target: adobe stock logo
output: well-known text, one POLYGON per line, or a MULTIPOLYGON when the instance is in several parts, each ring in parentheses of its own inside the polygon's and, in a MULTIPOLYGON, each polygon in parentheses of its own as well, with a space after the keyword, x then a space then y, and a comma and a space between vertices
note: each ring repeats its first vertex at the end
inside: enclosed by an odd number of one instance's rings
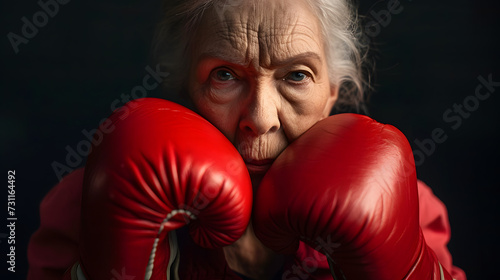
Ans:
MULTIPOLYGON (((84 138, 73 147, 69 145, 65 146, 66 154, 64 162, 54 161, 50 164, 59 181, 62 180, 63 176, 70 173, 81 164, 89 153, 92 145, 97 146, 102 142, 104 135, 110 133, 116 128, 109 118, 103 118, 99 123, 100 130, 96 128, 89 130, 85 129, 81 130, 84 138)), ((129 94, 122 93, 119 98, 114 99, 110 105, 111 112, 114 112, 127 103, 133 101, 137 103, 142 98, 147 97, 149 92, 157 88, 165 78, 167 78, 171 73, 162 71, 162 65, 158 63, 154 69, 148 65, 144 68, 147 73, 142 80, 142 84, 136 86, 131 89, 129 94)), ((130 110, 124 106, 125 109, 121 111, 119 119, 123 120, 129 116, 130 110)), ((137 106, 137 104, 131 104, 131 108, 137 106)))
POLYGON ((37 2, 41 9, 32 15, 31 20, 24 16, 20 19, 23 23, 19 34, 12 32, 7 33, 7 37, 16 55, 19 53, 19 46, 22 44, 28 44, 30 40, 34 38, 38 33, 40 28, 42 28, 48 24, 49 18, 53 18, 58 14, 60 9, 60 5, 65 5, 71 1, 69 0, 49 0, 45 2, 41 0, 37 2))
MULTIPOLYGON (((366 16, 367 20, 363 27, 364 33, 363 31, 364 39, 369 40, 379 35, 382 31, 382 29, 388 27, 392 20, 392 17, 401 13, 404 9, 404 7, 399 0, 388 0, 386 6, 386 7, 379 10, 371 9, 369 12, 369 16, 366 16)), ((378 1, 377 3, 383 3, 386 1, 378 1)), ((410 2, 413 0, 407 0, 410 2)))
MULTIPOLYGON (((443 121, 448 124, 452 130, 457 130, 462 126, 463 120, 471 117, 472 113, 479 109, 480 103, 487 100, 495 92, 495 88, 500 86, 500 82, 494 82, 491 72, 486 78, 481 75, 477 77, 478 83, 473 94, 468 95, 459 103, 455 103, 449 108, 444 111, 442 115, 443 121)), ((432 130, 430 137, 422 140, 417 139, 413 140, 417 148, 413 152, 416 166, 422 165, 427 157, 431 156, 436 150, 438 144, 442 144, 449 138, 444 128, 438 127, 432 130)))

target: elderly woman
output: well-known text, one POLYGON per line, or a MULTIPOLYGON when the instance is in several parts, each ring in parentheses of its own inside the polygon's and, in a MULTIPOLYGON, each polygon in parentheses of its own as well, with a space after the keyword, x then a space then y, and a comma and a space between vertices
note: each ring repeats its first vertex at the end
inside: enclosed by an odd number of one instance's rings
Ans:
MULTIPOLYGON (((400 196, 392 194, 384 199, 398 201, 400 209, 373 203, 373 186, 352 186, 352 179, 362 167, 359 158, 377 156, 385 163, 394 153, 379 155, 380 146, 370 146, 380 137, 387 143, 396 132, 381 136, 367 133, 375 123, 357 115, 327 118, 333 112, 364 112, 366 80, 363 72, 366 52, 354 7, 345 0, 207 1, 166 1, 164 18, 158 27, 156 50, 163 65, 169 68, 168 91, 179 91, 199 117, 180 106, 158 100, 139 100, 130 103, 110 117, 110 123, 101 125, 105 140, 93 149, 85 170, 79 170, 71 174, 50 192, 42 204, 42 226, 33 236, 29 247, 30 279, 60 279, 65 270, 67 279, 140 279, 353 279, 452 279, 465 279, 464 272, 453 266, 446 245, 450 234, 445 207, 423 183, 414 180, 415 191, 400 196), (282 209, 304 207, 296 211, 303 214, 316 206, 321 196, 327 196, 327 206, 337 202, 335 207, 349 211, 332 211, 326 224, 320 225, 313 213, 291 217, 303 229, 284 229, 278 214, 269 218, 266 213, 278 213, 282 209), (364 215, 362 210, 373 206, 372 212, 385 207, 382 215, 359 229, 347 219, 328 227, 343 215, 364 215), (327 187, 313 187, 299 198, 295 197, 312 176, 327 187), (318 145, 329 145, 320 152, 335 155, 332 163, 326 164, 320 155, 311 159, 318 145), (382 238, 377 248, 353 255, 346 253, 382 238), (367 149, 342 158, 339 151, 360 149, 351 143, 362 143, 367 149), (320 169, 325 165, 332 171, 319 171, 313 175, 301 171, 309 166, 320 169), (299 236, 302 241, 290 246, 287 234, 299 236), (194 220, 189 238, 182 225, 194 220), (315 201, 305 206, 296 206, 297 199, 315 201), (349 184, 349 188, 331 187, 341 181, 349 184), (327 233, 310 234, 322 225, 327 233), (345 236, 351 236, 354 241, 345 246, 345 236), (307 157, 305 165, 294 164, 303 157, 307 157), (80 199, 83 186, 83 207, 80 215, 80 199), (272 189, 280 194, 276 199, 271 199, 272 189), (314 139, 328 139, 329 144, 319 143, 314 139), (366 190, 362 194, 350 191, 359 188, 366 190), (333 197, 327 188, 337 188, 333 197), (411 222, 400 227, 401 219, 411 222), (170 160, 157 159, 159 153, 170 160), (168 140, 174 147, 164 148, 168 140), (276 201, 290 201, 283 206, 276 201), (195 165, 201 162, 203 172, 195 165), (215 187, 217 195, 209 195, 215 187), (411 211, 404 204, 413 204, 411 211), (350 140, 340 141, 338 135, 350 140), (362 137, 368 142, 356 142, 362 137), (218 129, 212 129, 205 120, 218 129)), ((386 174, 370 169, 370 176, 386 174)))

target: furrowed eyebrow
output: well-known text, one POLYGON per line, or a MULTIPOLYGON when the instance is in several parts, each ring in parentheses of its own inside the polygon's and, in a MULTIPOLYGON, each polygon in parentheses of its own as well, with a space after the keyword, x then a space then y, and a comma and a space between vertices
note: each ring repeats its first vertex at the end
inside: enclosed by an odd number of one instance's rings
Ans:
MULTIPOLYGON (((274 67, 278 67, 293 64, 298 62, 314 60, 321 62, 321 57, 317 53, 313 52, 304 52, 284 59, 278 60, 273 60, 270 66, 274 68, 274 67)), ((222 52, 209 51, 204 53, 200 56, 200 61, 208 58, 221 60, 233 64, 244 65, 248 64, 243 57, 240 57, 226 53, 222 52)))
POLYGON ((297 55, 280 60, 276 60, 272 62, 272 67, 279 67, 281 66, 293 64, 298 62, 309 61, 312 59, 321 62, 321 58, 317 53, 313 52, 305 52, 297 55))
POLYGON ((200 57, 199 61, 201 61, 207 59, 216 59, 228 62, 232 64, 234 64, 245 65, 246 63, 244 58, 229 54, 230 53, 211 51, 207 51, 209 52, 204 52, 200 57))

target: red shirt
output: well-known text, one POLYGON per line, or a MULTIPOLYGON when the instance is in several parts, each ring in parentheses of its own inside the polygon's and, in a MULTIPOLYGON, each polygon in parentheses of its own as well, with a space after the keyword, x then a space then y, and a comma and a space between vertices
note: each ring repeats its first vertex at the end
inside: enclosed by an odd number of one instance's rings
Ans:
MULTIPOLYGON (((46 195, 40 206, 40 228, 32 235, 28 249, 28 259, 30 266, 28 274, 28 280, 51 280, 60 279, 66 270, 72 266, 78 259, 78 243, 81 197, 84 168, 75 171, 67 176, 46 195)), ((452 265, 452 258, 447 246, 451 234, 446 207, 432 192, 430 188, 422 182, 418 180, 420 223, 427 244, 435 253, 443 267, 457 280, 466 280, 465 273, 459 268, 452 265)), ((208 275, 213 275, 214 279, 242 279, 231 271, 226 264, 222 250, 208 250, 197 247, 191 243, 184 241, 188 243, 181 246, 181 256, 189 256, 181 260, 181 271, 188 271, 189 276, 180 273, 181 279, 207 279, 208 275), (189 269, 189 267, 199 265, 198 259, 207 262, 207 271, 189 269)), ((283 279, 294 279, 298 277, 303 280, 306 274, 309 279, 332 279, 326 258, 321 254, 303 243, 300 243, 299 249, 296 253, 294 259, 289 261, 283 269, 283 279)))

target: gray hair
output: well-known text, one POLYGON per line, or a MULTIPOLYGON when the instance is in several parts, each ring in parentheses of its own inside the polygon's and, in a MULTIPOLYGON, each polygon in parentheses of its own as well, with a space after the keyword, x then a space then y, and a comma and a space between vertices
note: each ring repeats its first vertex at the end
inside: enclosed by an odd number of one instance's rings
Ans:
MULTIPOLYGON (((368 58, 368 44, 362 30, 356 6, 348 0, 307 0, 316 13, 322 30, 325 43, 326 54, 329 71, 330 84, 339 88, 339 96, 334 106, 332 113, 348 112, 367 113, 366 103, 368 99, 368 92, 371 88, 370 84, 371 64, 368 58)), ((165 0, 163 7, 163 17, 156 30, 153 47, 156 60, 169 71, 169 78, 164 80, 164 87, 170 90, 180 92, 186 89, 186 77, 190 63, 188 53, 190 49, 190 42, 197 29, 198 24, 206 10, 211 7, 224 9, 228 6, 235 6, 245 0, 165 0)))

